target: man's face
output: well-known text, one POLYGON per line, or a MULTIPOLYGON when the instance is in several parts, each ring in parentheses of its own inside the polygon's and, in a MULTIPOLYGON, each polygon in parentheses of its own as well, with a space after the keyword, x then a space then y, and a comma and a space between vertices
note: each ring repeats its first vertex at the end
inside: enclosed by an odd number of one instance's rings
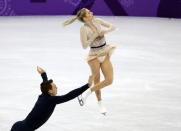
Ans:
POLYGON ((51 83, 52 89, 49 90, 49 94, 52 96, 56 96, 57 94, 57 86, 53 83, 51 83))

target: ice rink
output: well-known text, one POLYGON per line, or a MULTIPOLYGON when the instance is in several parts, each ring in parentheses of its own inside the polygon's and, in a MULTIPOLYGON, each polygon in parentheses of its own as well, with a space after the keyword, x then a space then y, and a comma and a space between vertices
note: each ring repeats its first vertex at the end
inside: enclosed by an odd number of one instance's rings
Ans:
MULTIPOLYGON (((71 101, 57 106, 53 114, 46 124, 36 131, 181 131, 181 20, 177 19, 146 18, 126 17, 100 17, 112 23, 117 27, 117 30, 106 35, 107 43, 117 43, 117 48, 112 56, 112 61, 114 68, 114 81, 112 85, 102 90, 103 94, 103 99, 108 111, 107 117, 99 113, 95 96, 93 93, 88 99, 85 107, 80 107, 78 103, 77 99, 71 101)), ((41 77, 36 71, 37 64, 47 70, 48 76, 54 80, 58 87, 58 95, 63 94, 86 83, 91 70, 85 60, 88 50, 83 49, 80 42, 79 30, 82 23, 77 22, 67 27, 62 27, 62 22, 68 18, 67 16, 56 16, 50 17, 46 16, 42 17, 1 17, 0 20, 0 109, 0 131, 9 131, 14 122, 24 119, 32 109, 40 93, 39 86, 41 82, 41 77)))

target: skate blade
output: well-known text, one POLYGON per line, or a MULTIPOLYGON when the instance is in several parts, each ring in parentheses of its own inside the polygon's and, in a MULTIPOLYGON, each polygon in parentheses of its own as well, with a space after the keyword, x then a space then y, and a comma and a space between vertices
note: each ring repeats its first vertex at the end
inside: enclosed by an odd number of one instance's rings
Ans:
POLYGON ((82 95, 80 99, 80 96, 76 97, 78 98, 78 101, 81 107, 82 106, 84 105, 84 103, 82 99, 82 95))
POLYGON ((102 115, 106 116, 108 114, 105 112, 100 114, 102 114, 102 115))

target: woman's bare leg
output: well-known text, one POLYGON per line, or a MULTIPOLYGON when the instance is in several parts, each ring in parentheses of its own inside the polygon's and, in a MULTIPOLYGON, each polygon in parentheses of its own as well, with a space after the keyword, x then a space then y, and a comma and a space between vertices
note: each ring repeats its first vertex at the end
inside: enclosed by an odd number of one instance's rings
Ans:
MULTIPOLYGON (((101 90, 96 90, 95 93, 98 101, 101 101, 102 99, 101 94, 101 90)), ((100 73, 99 75, 94 77, 94 84, 98 84, 100 81, 100 73)))
POLYGON ((92 93, 94 91, 95 91, 99 90, 111 84, 112 84, 113 80, 113 68, 111 63, 110 60, 109 56, 107 55, 103 63, 102 62, 100 66, 103 73, 105 79, 97 84, 93 85, 95 86, 91 88, 92 93))
MULTIPOLYGON (((103 63, 101 65, 100 62, 99 63, 98 59, 95 59, 88 62, 91 68, 92 74, 94 78, 97 74, 97 73, 100 74, 100 67, 102 71, 105 78, 104 80, 96 84, 84 93, 84 95, 83 100, 85 104, 85 102, 88 97, 92 92, 97 91, 111 84, 112 84, 113 80, 113 70, 112 65, 109 59, 109 55, 108 57, 107 55, 103 63)), ((99 103, 101 101, 100 99, 99 103)))
MULTIPOLYGON (((94 79, 94 84, 96 84, 100 82, 100 64, 98 60, 96 59, 94 59, 88 62, 88 63, 91 69, 92 74, 94 79)), ((102 97, 101 99, 101 91, 100 90, 96 90, 95 93, 98 101, 101 101, 102 97)))

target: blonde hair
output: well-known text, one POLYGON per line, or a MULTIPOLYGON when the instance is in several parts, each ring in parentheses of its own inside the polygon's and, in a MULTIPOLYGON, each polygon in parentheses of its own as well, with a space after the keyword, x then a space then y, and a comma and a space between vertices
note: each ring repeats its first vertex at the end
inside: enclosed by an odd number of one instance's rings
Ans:
POLYGON ((83 8, 77 12, 76 16, 67 20, 63 23, 63 26, 66 26, 71 24, 77 20, 77 19, 82 22, 84 22, 83 18, 85 17, 86 13, 86 8, 83 8))

